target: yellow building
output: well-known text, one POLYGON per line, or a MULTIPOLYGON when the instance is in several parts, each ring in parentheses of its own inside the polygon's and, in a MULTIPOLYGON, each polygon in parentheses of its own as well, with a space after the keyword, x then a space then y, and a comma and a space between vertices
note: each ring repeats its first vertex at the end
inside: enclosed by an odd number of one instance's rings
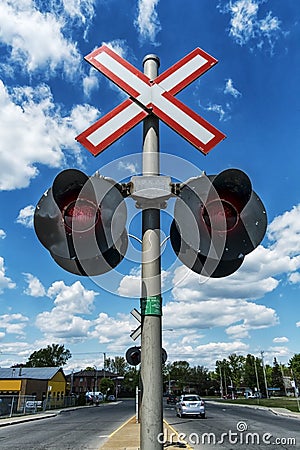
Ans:
POLYGON ((0 368, 0 395, 16 395, 23 396, 25 395, 34 396, 36 400, 45 400, 43 399, 55 400, 55 403, 62 404, 66 391, 66 378, 62 369, 57 367, 38 367, 34 368, 24 367, 18 368, 0 368))

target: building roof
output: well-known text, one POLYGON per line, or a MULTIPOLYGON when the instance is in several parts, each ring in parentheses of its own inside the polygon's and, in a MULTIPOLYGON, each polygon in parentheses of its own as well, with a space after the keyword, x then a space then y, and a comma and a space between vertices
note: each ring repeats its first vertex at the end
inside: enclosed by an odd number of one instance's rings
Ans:
POLYGON ((0 379, 29 379, 50 380, 55 376, 58 371, 60 371, 64 374, 61 368, 57 367, 32 367, 34 368, 28 367, 20 367, 16 368, 0 368, 0 379))
MULTIPOLYGON (((79 377, 77 376, 84 377, 96 377, 94 376, 100 377, 104 377, 104 376, 108 378, 116 377, 118 375, 115 373, 111 372, 107 370, 104 371, 103 369, 99 370, 86 370, 84 369, 77 372, 73 372, 73 377, 79 377)), ((68 374, 69 378, 72 374, 68 374)))

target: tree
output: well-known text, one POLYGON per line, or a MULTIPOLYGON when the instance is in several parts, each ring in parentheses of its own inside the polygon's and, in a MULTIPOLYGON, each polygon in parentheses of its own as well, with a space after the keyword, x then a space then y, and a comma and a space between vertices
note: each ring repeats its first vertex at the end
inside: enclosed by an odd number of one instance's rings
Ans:
POLYGON ((208 391, 211 387, 211 381, 208 370, 202 366, 198 366, 190 369, 190 379, 196 389, 196 392, 200 394, 201 395, 207 395, 208 391))
POLYGON ((290 368, 292 372, 292 376, 295 380, 297 384, 298 387, 300 387, 300 354, 295 354, 289 361, 289 368, 290 368))
POLYGON ((25 365, 28 367, 59 367, 65 365, 68 360, 72 357, 71 352, 62 345, 56 344, 52 344, 51 346, 49 345, 45 348, 35 351, 30 355, 28 360, 25 365))
POLYGON ((168 377, 170 377, 170 380, 174 380, 175 383, 180 392, 183 392, 185 386, 189 384, 190 380, 190 366, 188 362, 186 361, 175 361, 167 366, 168 372, 168 377))
POLYGON ((106 358, 105 361, 105 370, 106 370, 119 375, 124 376, 127 371, 129 367, 129 365, 126 361, 124 357, 118 356, 114 357, 116 358, 106 358))
POLYGON ((272 372, 272 387, 279 388, 280 388, 281 391, 284 391, 284 387, 282 373, 281 368, 278 362, 277 361, 276 357, 274 357, 272 372))
POLYGON ((102 378, 100 382, 100 388, 101 392, 105 395, 114 393, 115 386, 113 381, 111 379, 107 378, 102 378))

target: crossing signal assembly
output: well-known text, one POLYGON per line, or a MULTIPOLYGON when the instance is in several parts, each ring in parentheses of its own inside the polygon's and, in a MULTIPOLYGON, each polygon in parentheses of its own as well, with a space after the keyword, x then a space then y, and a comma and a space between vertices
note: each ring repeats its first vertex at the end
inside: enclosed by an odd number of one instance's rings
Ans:
POLYGON ((189 180, 181 186, 175 205, 174 216, 171 226, 170 235, 172 247, 181 262, 194 271, 204 276, 217 278, 228 276, 237 270, 243 262, 245 256, 254 250, 260 243, 265 235, 267 224, 267 217, 264 205, 258 196, 252 189, 251 181, 245 173, 237 169, 228 169, 216 175, 204 175, 189 180))
POLYGON ((91 177, 76 169, 70 169, 60 172, 54 180, 53 184, 41 198, 36 207, 34 215, 34 228, 39 240, 47 249, 57 264, 67 271, 78 275, 93 276, 105 273, 117 266, 121 261, 126 253, 128 242, 127 232, 125 228, 127 212, 120 186, 113 180, 96 175, 91 177))

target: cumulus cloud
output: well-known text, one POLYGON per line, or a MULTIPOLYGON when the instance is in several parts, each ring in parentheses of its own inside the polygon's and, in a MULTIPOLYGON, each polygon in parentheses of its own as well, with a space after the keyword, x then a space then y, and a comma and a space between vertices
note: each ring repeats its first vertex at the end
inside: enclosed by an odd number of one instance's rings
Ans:
MULTIPOLYGON (((139 298, 141 294, 141 272, 140 268, 136 269, 132 269, 129 275, 125 275, 121 280, 117 291, 119 295, 127 297, 135 297, 139 298)), ((164 284, 169 274, 167 271, 161 270, 161 284, 163 290, 164 284)))
POLYGON ((138 0, 138 6, 137 17, 134 23, 139 33, 142 40, 148 39, 153 44, 155 44, 156 38, 157 33, 161 30, 161 28, 156 8, 160 0, 138 0))
POLYGON ((4 265, 4 261, 3 257, 0 256, 0 293, 3 293, 4 289, 12 289, 16 287, 16 285, 10 278, 6 276, 6 270, 4 265))
POLYGON ((85 289, 79 280, 69 287, 62 281, 55 281, 47 291, 47 296, 54 299, 54 308, 50 311, 45 311, 37 315, 36 321, 36 325, 45 335, 49 339, 56 339, 56 341, 63 341, 63 339, 74 340, 85 339, 92 324, 92 321, 79 316, 82 314, 90 314, 92 310, 95 297, 98 294, 94 291, 85 289))
POLYGON ((38 173, 37 164, 44 164, 53 168, 58 168, 65 164, 68 154, 64 154, 63 150, 68 151, 73 150, 68 156, 75 159, 80 166, 82 162, 79 147, 73 138, 99 116, 98 110, 87 105, 74 106, 69 115, 63 115, 59 106, 55 104, 50 88, 46 85, 42 84, 34 88, 27 86, 15 88, 9 91, 0 80, 0 119, 1 123, 0 136, 1 147, 0 152, 0 190, 10 190, 27 187, 32 179, 36 177, 38 173))
POLYGON ((33 228, 33 220, 35 208, 33 205, 29 205, 24 208, 20 210, 19 214, 16 220, 16 222, 23 225, 27 228, 33 228))
POLYGON ((24 273, 25 279, 28 284, 28 288, 24 290, 25 294, 26 294, 33 297, 42 297, 46 295, 46 292, 44 287, 38 278, 29 273, 24 273))
POLYGON ((186 302, 169 302, 163 309, 165 319, 164 320, 165 326, 171 326, 175 329, 185 329, 188 323, 189 329, 208 329, 216 327, 227 327, 226 332, 231 338, 243 338, 249 336, 249 331, 253 329, 261 329, 276 325, 278 322, 278 318, 274 309, 243 300, 235 299, 215 299, 217 300, 197 301, 190 301, 187 309, 186 302))
MULTIPOLYGON (((56 14, 51 11, 43 13, 38 10, 34 1, 28 0, 17 0, 13 2, 9 0, 2 0, 0 7, 1 24, 0 39, 9 53, 8 62, 18 69, 26 70, 31 73, 37 70, 43 70, 44 77, 47 77, 59 70, 63 70, 66 75, 70 77, 78 73, 81 62, 81 57, 78 51, 76 44, 64 35, 64 28, 66 25, 64 14, 56 14)), ((70 12, 75 10, 70 7, 70 12)))
POLYGON ((181 341, 173 342, 168 348, 168 356, 170 360, 177 361, 181 359, 189 362, 193 366, 195 366, 195 361, 199 361, 201 365, 206 367, 211 370, 215 370, 215 364, 216 360, 221 360, 228 357, 228 355, 234 353, 244 355, 249 351, 249 345, 239 340, 227 342, 220 342, 220 341, 201 344, 194 346, 184 345, 181 341))
POLYGON ((4 230, 0 229, 0 239, 5 239, 6 238, 6 234, 4 230))
POLYGON ((0 316, 0 329, 4 329, 5 334, 16 334, 22 337, 25 333, 24 329, 26 326, 29 320, 29 318, 19 313, 15 313, 17 314, 5 314, 0 316))
POLYGON ((55 281, 47 291, 47 295, 51 298, 55 298, 54 303, 56 307, 61 311, 76 314, 89 314, 93 305, 94 301, 96 295, 99 295, 94 291, 85 289, 81 282, 77 280, 72 286, 66 286, 63 281, 55 281))
POLYGON ((287 337, 283 336, 281 337, 275 337, 273 340, 274 343, 284 343, 289 342, 289 339, 287 337))
POLYGON ((122 314, 118 314, 117 317, 112 317, 105 313, 100 313, 93 323, 95 329, 91 332, 90 336, 98 339, 99 343, 106 344, 107 348, 112 351, 117 351, 130 343, 130 334, 133 328, 136 328, 137 322, 134 323, 133 319, 129 317, 129 315, 122 314))

